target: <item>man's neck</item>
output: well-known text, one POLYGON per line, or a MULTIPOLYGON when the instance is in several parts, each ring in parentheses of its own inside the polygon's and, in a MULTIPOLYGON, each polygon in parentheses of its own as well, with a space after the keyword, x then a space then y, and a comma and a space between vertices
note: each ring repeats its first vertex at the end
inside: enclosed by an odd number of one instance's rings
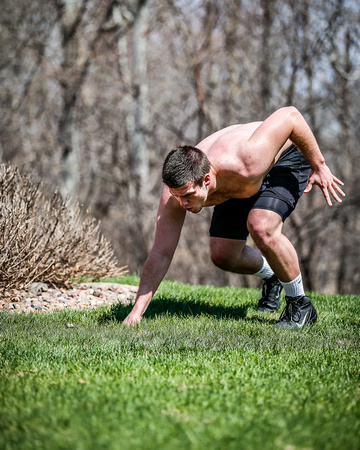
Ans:
POLYGON ((218 173, 216 169, 211 165, 210 172, 210 183, 208 189, 208 195, 210 195, 216 191, 218 190, 219 186, 218 173))

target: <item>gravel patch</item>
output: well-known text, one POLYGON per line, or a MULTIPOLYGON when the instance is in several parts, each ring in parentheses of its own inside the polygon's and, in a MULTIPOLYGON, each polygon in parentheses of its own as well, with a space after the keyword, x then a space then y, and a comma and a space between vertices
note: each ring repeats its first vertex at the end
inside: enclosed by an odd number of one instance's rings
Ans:
POLYGON ((105 305, 110 305, 120 303, 126 305, 134 302, 138 288, 139 287, 114 283, 76 283, 66 288, 52 288, 43 283, 33 283, 28 290, 17 290, 0 294, 0 311, 7 311, 17 313, 31 313, 50 312, 58 310, 79 310, 87 308, 90 309, 105 305))

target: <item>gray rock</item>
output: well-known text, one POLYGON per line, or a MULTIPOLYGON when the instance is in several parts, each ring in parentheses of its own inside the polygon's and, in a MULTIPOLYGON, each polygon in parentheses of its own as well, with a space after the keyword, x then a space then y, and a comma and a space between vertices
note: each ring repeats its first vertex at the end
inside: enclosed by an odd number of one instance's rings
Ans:
POLYGON ((32 294, 36 294, 41 292, 45 292, 49 289, 47 284, 38 282, 35 282, 30 285, 29 292, 32 294))

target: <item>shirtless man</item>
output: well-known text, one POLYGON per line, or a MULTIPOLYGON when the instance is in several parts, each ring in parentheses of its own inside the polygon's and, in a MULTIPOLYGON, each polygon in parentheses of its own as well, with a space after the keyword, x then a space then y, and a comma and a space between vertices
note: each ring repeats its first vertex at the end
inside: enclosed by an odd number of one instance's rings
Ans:
POLYGON ((136 301, 134 307, 123 323, 133 325, 139 323, 159 285, 168 269, 178 243, 186 212, 199 213, 203 207, 215 206, 210 232, 210 250, 213 263, 224 270, 242 274, 253 274, 264 279, 263 296, 258 305, 259 311, 276 311, 280 305, 281 288, 285 291, 286 306, 275 327, 300 328, 317 320, 317 313, 309 298, 305 296, 297 254, 293 246, 282 232, 283 222, 293 210, 303 192, 309 192, 314 184, 320 186, 328 206, 332 205, 330 194, 338 203, 345 194, 340 187, 344 183, 333 175, 326 164, 315 138, 304 118, 295 107, 285 107, 276 111, 264 121, 231 126, 214 133, 199 143, 196 147, 184 146, 171 151, 164 162, 163 171, 164 184, 160 200, 154 244, 144 265, 136 301), (249 232, 260 251, 245 244, 249 232))

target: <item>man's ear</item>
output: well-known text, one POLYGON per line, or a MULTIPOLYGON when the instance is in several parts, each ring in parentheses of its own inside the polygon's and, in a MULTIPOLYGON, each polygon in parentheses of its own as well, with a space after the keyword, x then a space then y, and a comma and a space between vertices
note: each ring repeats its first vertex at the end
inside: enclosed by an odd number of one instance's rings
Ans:
POLYGON ((206 173, 208 174, 205 174, 203 182, 204 182, 205 186, 208 186, 210 184, 211 176, 210 178, 210 173, 206 173))

